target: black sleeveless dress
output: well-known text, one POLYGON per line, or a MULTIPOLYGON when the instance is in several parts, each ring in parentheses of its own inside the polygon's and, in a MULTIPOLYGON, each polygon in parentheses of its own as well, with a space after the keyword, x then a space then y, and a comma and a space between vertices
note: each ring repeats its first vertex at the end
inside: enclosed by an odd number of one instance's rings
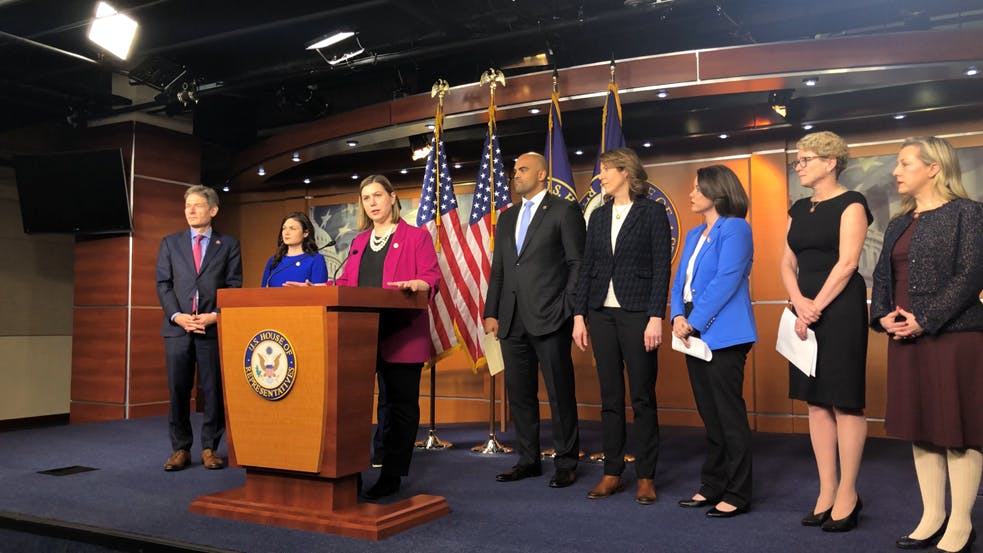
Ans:
MULTIPOLYGON (((789 398, 805 401, 812 404, 851 410, 859 410, 865 408, 865 379, 868 330, 867 289, 863 277, 855 271, 845 288, 823 311, 820 319, 810 327, 816 334, 818 348, 816 377, 808 377, 793 365, 789 363, 789 398)), ((845 209, 853 203, 860 203, 865 209, 868 225, 874 220, 864 197, 860 192, 849 191, 819 203, 812 212, 809 198, 798 200, 788 212, 792 219, 788 235, 788 244, 797 257, 799 289, 806 298, 815 298, 839 257, 839 236, 841 217, 845 209)))

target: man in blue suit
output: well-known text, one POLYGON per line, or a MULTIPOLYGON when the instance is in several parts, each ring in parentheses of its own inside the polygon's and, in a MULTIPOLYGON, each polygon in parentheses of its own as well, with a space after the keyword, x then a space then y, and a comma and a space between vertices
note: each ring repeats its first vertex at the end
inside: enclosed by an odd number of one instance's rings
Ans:
POLYGON ((167 236, 161 242, 156 265, 157 292, 164 314, 162 333, 164 338, 170 398, 169 429, 173 452, 164 465, 166 471, 179 471, 190 464, 190 453, 193 437, 190 421, 190 401, 197 362, 198 378, 204 401, 204 419, 201 431, 203 467, 210 469, 222 469, 225 461, 215 454, 225 429, 225 424, 216 323, 217 319, 217 290, 221 288, 237 288, 242 286, 242 268, 239 242, 234 237, 218 233, 210 225, 219 208, 218 195, 213 189, 196 184, 185 192, 185 217, 191 229, 167 236))

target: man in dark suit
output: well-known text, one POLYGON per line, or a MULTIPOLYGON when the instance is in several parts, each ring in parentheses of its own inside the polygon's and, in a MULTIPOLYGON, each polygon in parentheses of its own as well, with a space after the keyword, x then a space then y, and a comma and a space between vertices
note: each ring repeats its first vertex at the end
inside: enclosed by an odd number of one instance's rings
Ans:
POLYGON ((556 469, 549 486, 564 487, 574 484, 579 451, 579 433, 573 364, 571 358, 572 310, 577 277, 585 240, 585 224, 577 204, 547 193, 546 186, 547 171, 545 159, 537 153, 526 153, 516 160, 512 191, 522 196, 522 203, 514 205, 502 214, 497 224, 494 254, 484 316, 484 331, 497 335, 502 344, 508 398, 518 438, 519 461, 510 471, 497 475, 496 480, 506 482, 541 475, 539 436, 538 366, 541 366, 550 402, 556 469))
POLYGON ((218 196, 213 189, 199 185, 190 187, 185 193, 185 217, 191 229, 167 236, 161 242, 156 265, 157 292, 164 314, 162 333, 164 338, 170 397, 169 428, 173 452, 164 465, 166 471, 181 470, 190 464, 190 452, 193 436, 190 420, 190 401, 197 362, 198 380, 204 399, 204 419, 201 431, 203 467, 210 469, 222 469, 225 461, 215 454, 225 429, 225 423, 216 324, 217 316, 217 290, 221 288, 236 288, 242 286, 242 268, 239 242, 233 237, 218 233, 210 225, 219 208, 218 196))

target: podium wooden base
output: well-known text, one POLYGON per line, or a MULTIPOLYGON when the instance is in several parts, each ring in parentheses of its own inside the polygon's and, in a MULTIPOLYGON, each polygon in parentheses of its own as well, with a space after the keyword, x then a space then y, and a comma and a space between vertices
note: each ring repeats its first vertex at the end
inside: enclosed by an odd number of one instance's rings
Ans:
POLYGON ((264 524, 333 534, 369 540, 383 539, 448 514, 450 510, 444 497, 419 494, 408 499, 388 504, 358 503, 354 476, 335 479, 278 473, 253 472, 248 470, 246 486, 197 498, 189 508, 193 513, 264 524))

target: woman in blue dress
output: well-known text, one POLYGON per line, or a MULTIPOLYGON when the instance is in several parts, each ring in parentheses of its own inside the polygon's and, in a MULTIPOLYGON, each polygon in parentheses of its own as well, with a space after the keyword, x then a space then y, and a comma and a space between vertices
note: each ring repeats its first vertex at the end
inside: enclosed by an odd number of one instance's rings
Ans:
POLYGON ((261 287, 300 286, 323 285, 328 279, 326 264, 324 258, 319 252, 314 237, 314 228, 308 217, 299 211, 286 215, 281 223, 277 251, 268 261, 265 267, 261 283, 261 287))

